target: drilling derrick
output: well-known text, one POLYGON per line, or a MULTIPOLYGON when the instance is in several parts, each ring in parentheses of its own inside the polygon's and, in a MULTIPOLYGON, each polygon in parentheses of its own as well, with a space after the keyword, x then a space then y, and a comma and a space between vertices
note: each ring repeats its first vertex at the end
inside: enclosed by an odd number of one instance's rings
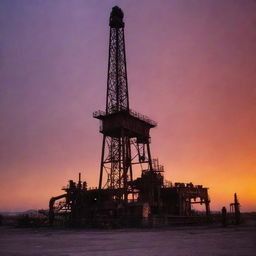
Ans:
POLYGON ((150 152, 150 139, 149 130, 157 125, 156 123, 145 116, 133 111, 129 107, 129 102, 127 76, 124 31, 123 12, 119 7, 115 6, 111 11, 109 23, 110 28, 109 47, 108 70, 107 86, 106 105, 106 112, 100 111, 93 112, 93 116, 101 121, 100 131, 103 135, 101 162, 99 184, 99 189, 116 189, 117 192, 116 197, 127 201, 128 194, 132 192, 132 188, 128 186, 133 180, 132 165, 138 163, 142 164, 147 163, 150 171, 152 168, 152 162, 150 152))
POLYGON ((110 31, 107 82, 106 105, 105 111, 95 111, 92 116, 100 121, 100 131, 103 137, 100 166, 99 184, 98 188, 87 188, 87 183, 81 181, 80 173, 78 182, 70 180, 67 186, 63 187, 65 193, 51 198, 49 202, 49 223, 53 224, 63 220, 72 226, 87 227, 136 227, 146 225, 157 225, 163 222, 169 223, 185 222, 190 223, 198 220, 197 216, 193 216, 192 204, 205 204, 207 220, 210 213, 208 189, 200 185, 187 184, 183 183, 165 184, 163 175, 164 169, 157 160, 151 158, 150 145, 150 129, 156 127, 156 122, 141 114, 130 109, 128 88, 125 47, 123 13, 119 7, 115 6, 112 10, 109 21, 110 31), (176 215, 183 218, 175 218, 176 215))

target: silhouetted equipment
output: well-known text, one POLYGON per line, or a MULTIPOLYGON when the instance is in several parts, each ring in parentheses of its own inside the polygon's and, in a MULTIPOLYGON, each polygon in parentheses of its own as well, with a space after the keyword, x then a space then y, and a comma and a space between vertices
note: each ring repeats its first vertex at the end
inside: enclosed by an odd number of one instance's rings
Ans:
POLYGON ((237 195, 235 192, 234 197, 234 203, 231 203, 230 206, 230 210, 231 214, 235 217, 235 222, 236 224, 240 224, 241 219, 240 221, 241 216, 240 211, 240 203, 238 201, 237 195))
POLYGON ((222 226, 225 227, 227 226, 227 212, 226 207, 223 207, 221 212, 222 216, 222 226))
POLYGON ((182 222, 195 214, 191 206, 196 203, 205 204, 206 210, 206 216, 210 216, 208 189, 200 185, 195 186, 191 183, 164 184, 163 172, 164 168, 159 163, 157 159, 152 159, 150 147, 150 129, 157 126, 156 122, 141 114, 130 109, 129 102, 124 33, 123 11, 115 5, 112 10, 109 23, 110 29, 106 106, 105 111, 95 111, 92 116, 100 120, 100 131, 103 135, 102 150, 100 166, 99 188, 87 188, 87 183, 82 183, 80 173, 78 184, 71 180, 68 186, 62 189, 67 193, 51 199, 49 205, 49 218, 52 225, 61 216, 66 216, 66 220, 73 225, 84 226, 110 227, 121 226, 138 226, 146 223, 154 225, 156 221, 168 223, 173 219, 182 222), (133 172, 135 168, 140 169, 141 176, 135 179, 133 172), (65 200, 56 203, 60 198, 65 200))

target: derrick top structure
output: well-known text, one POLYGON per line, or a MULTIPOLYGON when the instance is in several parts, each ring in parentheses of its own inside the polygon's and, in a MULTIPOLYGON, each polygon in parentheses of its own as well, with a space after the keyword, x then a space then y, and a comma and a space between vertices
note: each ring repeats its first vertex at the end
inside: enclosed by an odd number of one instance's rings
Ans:
POLYGON ((116 6, 112 8, 112 13, 111 11, 109 22, 109 26, 112 28, 124 28, 124 24, 123 20, 124 14, 122 10, 122 9, 117 6, 116 6))

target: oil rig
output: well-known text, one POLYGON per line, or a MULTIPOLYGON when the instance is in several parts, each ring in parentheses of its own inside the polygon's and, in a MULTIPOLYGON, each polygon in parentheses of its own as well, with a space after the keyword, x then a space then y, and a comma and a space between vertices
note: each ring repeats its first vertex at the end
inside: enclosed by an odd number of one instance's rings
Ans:
POLYGON ((50 225, 62 222, 81 227, 114 227, 151 225, 156 222, 168 223, 177 219, 185 221, 195 217, 195 213, 192 209, 192 204, 205 204, 205 218, 210 216, 210 202, 208 194, 208 188, 190 183, 173 183, 165 184, 163 175, 164 169, 157 159, 152 159, 150 147, 151 142, 150 129, 156 127, 157 123, 146 116, 131 109, 129 103, 125 46, 123 12, 119 7, 114 6, 110 15, 109 24, 110 29, 106 103, 106 111, 95 111, 92 116, 100 121, 100 132, 103 136, 100 166, 99 184, 97 188, 89 189, 86 182, 82 182, 80 172, 78 182, 70 180, 68 186, 63 188, 65 192, 59 196, 51 198, 49 204, 49 221, 50 225), (139 170, 140 177, 134 177, 135 170, 139 170))

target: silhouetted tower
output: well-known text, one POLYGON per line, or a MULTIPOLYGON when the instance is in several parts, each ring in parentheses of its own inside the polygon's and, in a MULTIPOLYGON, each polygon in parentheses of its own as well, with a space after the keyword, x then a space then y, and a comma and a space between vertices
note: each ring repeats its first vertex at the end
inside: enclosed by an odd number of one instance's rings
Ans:
POLYGON ((230 212, 234 214, 235 218, 236 225, 237 224, 241 223, 240 222, 240 204, 238 200, 237 195, 238 194, 234 193, 234 203, 231 203, 230 206, 230 212))
POLYGON ((106 107, 106 112, 98 111, 94 112, 93 116, 101 121, 100 131, 103 135, 102 153, 101 160, 99 185, 99 189, 107 188, 110 189, 117 189, 118 193, 117 198, 127 200, 128 193, 132 192, 129 184, 133 179, 132 164, 148 164, 147 170, 152 170, 152 162, 150 152, 150 139, 149 130, 157 125, 156 123, 145 116, 131 110, 129 106, 127 75, 125 49, 123 12, 119 7, 115 6, 112 10, 109 23, 110 29, 109 50, 107 88, 106 107))

